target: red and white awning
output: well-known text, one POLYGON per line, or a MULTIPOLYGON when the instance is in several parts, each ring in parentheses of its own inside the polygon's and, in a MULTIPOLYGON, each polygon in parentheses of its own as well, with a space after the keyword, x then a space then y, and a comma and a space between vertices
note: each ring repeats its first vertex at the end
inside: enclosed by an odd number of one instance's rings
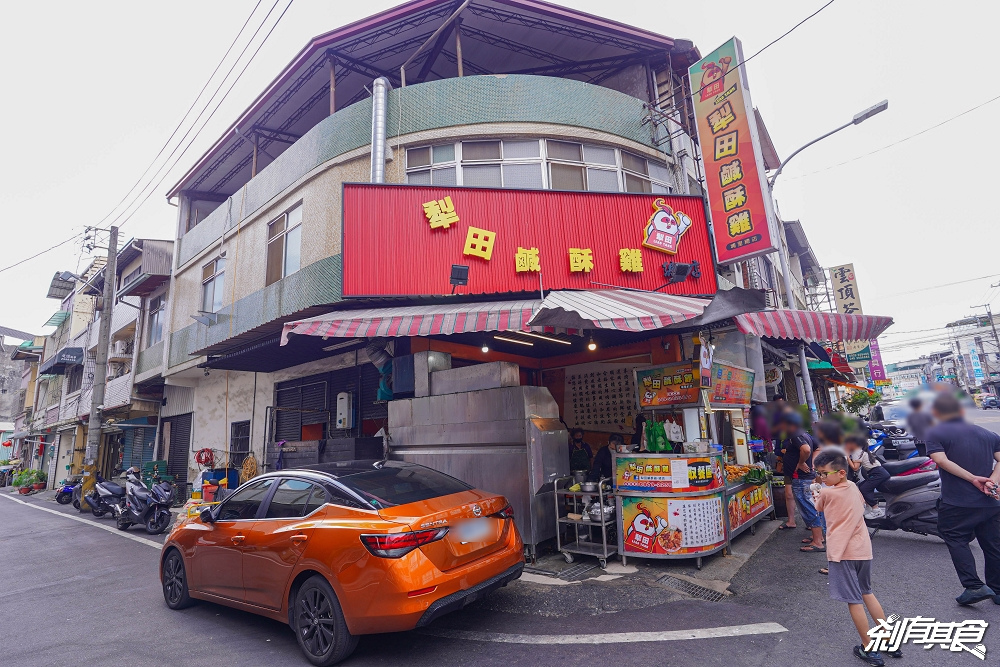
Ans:
POLYGON ((487 331, 514 331, 529 330, 528 321, 543 301, 535 300, 435 305, 405 306, 359 310, 336 311, 312 318, 286 323, 282 328, 281 345, 287 344, 289 334, 344 338, 446 335, 487 331))
POLYGON ((533 327, 545 326, 569 329, 612 329, 621 331, 640 332, 658 329, 702 315, 711 299, 672 295, 659 293, 622 290, 592 290, 588 291, 555 291, 546 296, 539 309, 528 323, 533 327))
POLYGON ((894 323, 892 318, 883 316, 851 315, 785 309, 741 314, 734 318, 738 329, 744 333, 764 337, 794 339, 808 341, 861 341, 874 339, 894 323))

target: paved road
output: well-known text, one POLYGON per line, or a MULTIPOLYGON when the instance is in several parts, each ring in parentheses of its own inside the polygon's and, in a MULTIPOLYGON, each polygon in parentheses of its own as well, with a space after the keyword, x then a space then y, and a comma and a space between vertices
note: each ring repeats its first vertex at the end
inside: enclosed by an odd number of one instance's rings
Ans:
MULTIPOLYGON (((809 664, 861 665, 848 654, 856 639, 843 605, 829 600, 826 578, 816 572, 824 562, 821 554, 799 554, 796 541, 804 534, 775 533, 731 581, 734 595, 719 603, 684 599, 639 577, 551 586, 518 581, 489 599, 435 623, 428 631, 364 637, 348 665, 538 665, 590 666, 594 664, 649 665, 761 666, 809 664), (679 640, 671 631, 737 627, 752 635, 679 640), (625 643, 619 633, 652 641, 625 643), (546 637, 528 645, 523 635, 546 637), (598 633, 602 643, 582 643, 598 633), (635 635, 640 632, 659 632, 657 637, 635 635)), ((203 665, 217 660, 240 665, 304 664, 288 626, 204 602, 183 612, 171 612, 163 604, 156 573, 159 544, 140 531, 129 531, 134 540, 94 525, 113 526, 109 520, 93 521, 45 501, 16 502, 4 489, 0 499, 0 606, 4 611, 4 665, 94 664, 127 659, 131 665, 203 665)), ((875 538, 874 578, 879 596, 887 611, 948 621, 1000 619, 1000 607, 986 602, 973 609, 957 608, 952 599, 960 590, 943 544, 935 538, 883 533, 875 538)), ((907 651, 905 665, 982 664, 972 657, 935 649, 907 651)), ((996 664, 1000 651, 1000 628, 986 633, 987 664, 996 664)), ((969 418, 1000 433, 1000 414, 975 411, 969 418)))

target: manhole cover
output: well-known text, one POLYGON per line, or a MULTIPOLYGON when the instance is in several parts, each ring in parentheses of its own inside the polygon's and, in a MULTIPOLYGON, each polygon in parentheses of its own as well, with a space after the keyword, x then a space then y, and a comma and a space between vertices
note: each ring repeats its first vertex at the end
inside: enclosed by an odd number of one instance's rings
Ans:
POLYGON ((664 575, 657 580, 657 582, 678 591, 685 593, 691 597, 711 602, 718 602, 725 599, 726 595, 713 589, 697 585, 685 580, 674 577, 670 575, 664 575))

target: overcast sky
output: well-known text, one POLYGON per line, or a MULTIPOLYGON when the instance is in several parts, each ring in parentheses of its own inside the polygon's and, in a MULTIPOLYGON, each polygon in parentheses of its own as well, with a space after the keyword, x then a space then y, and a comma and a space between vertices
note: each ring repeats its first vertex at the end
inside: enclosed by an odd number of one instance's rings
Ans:
MULTIPOLYGON (((884 151, 836 166, 923 130, 1000 94, 995 68, 995 28, 1000 9, 983 2, 958 2, 839 0, 747 64, 752 94, 781 156, 851 118, 854 113, 888 97, 890 110, 801 153, 784 172, 775 191, 784 219, 800 219, 823 266, 854 262, 866 313, 894 316, 896 324, 880 341, 887 361, 900 360, 931 349, 895 344, 936 332, 904 333, 938 327, 972 312, 969 307, 992 298, 1000 311, 1000 278, 969 280, 1000 272, 1000 239, 991 198, 997 191, 994 117, 1000 112, 999 101, 884 151)), ((138 178, 174 128, 254 6, 255 1, 172 0, 168 2, 7 2, 0 28, 0 71, 5 91, 0 113, 4 135, 0 172, 0 211, 4 212, 0 269, 37 252, 104 218, 138 178)), ((165 192, 312 37, 400 3, 393 1, 297 0, 192 148, 123 229, 123 237, 173 238, 176 210, 164 201, 165 192)), ((563 4, 674 37, 690 38, 705 54, 735 34, 749 57, 826 1, 717 0, 713 2, 564 0, 563 4)), ((0 325, 45 334, 42 324, 59 306, 44 297, 53 272, 82 270, 89 259, 72 243, 0 275, 0 325)), ((272 3, 264 0, 257 21, 272 3)))

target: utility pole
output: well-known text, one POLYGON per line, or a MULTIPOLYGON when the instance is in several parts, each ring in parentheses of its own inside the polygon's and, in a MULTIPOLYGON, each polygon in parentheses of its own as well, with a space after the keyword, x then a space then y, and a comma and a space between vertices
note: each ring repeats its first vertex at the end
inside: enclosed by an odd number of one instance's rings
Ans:
MULTIPOLYGON (((997 351, 997 355, 1000 356, 1000 340, 993 318, 990 303, 974 306, 971 308, 985 308, 990 324, 992 330, 993 336, 997 351)), ((984 358, 987 362, 987 367, 990 374, 987 381, 992 383, 992 368, 993 364, 990 364, 988 357, 984 352, 984 358)), ((991 285, 991 287, 1000 287, 1000 281, 995 285, 991 285)))
POLYGON ((90 467, 96 465, 101 435, 101 410, 104 402, 111 323, 115 291, 118 227, 111 226, 107 260, 105 268, 103 300, 99 329, 89 422, 87 443, 84 459, 84 465, 90 467))

